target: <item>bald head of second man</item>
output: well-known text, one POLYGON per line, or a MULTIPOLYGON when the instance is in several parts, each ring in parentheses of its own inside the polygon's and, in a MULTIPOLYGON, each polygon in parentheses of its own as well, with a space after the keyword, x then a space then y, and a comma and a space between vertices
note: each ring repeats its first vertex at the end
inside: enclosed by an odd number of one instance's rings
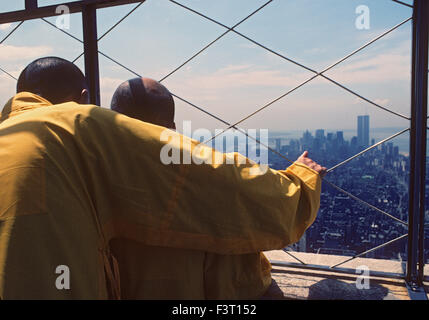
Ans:
POLYGON ((111 103, 111 109, 115 111, 136 119, 172 129, 175 129, 174 115, 175 111, 174 99, 166 87, 154 80, 149 78, 134 78, 123 83, 118 87, 113 96, 111 103))

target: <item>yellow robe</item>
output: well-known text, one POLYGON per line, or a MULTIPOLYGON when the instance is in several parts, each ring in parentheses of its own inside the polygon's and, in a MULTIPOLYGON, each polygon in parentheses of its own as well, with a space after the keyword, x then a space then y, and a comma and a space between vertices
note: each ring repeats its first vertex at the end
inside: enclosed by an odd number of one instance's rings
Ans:
POLYGON ((2 110, 0 123, 0 299, 104 299, 109 297, 105 270, 109 247, 123 253, 117 260, 130 256, 140 264, 127 264, 121 271, 123 290, 132 292, 134 280, 143 282, 135 297, 145 297, 152 292, 156 298, 161 285, 171 287, 171 298, 258 298, 269 285, 269 264, 260 252, 284 247, 298 240, 315 219, 319 207, 321 179, 317 173, 304 165, 295 163, 284 171, 269 170, 263 174, 255 175, 250 172, 259 166, 247 162, 231 164, 163 164, 160 160, 161 149, 167 145, 185 155, 193 151, 198 142, 172 132, 179 142, 160 141, 165 128, 139 121, 96 106, 67 103, 54 105, 32 93, 20 93, 11 99, 2 110), (58 286, 59 277, 63 276, 61 266, 67 266, 70 288, 58 286))

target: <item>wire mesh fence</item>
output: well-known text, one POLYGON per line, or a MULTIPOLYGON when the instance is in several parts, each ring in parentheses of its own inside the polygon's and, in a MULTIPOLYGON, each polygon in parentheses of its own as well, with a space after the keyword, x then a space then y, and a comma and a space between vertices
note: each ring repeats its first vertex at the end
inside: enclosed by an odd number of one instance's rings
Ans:
MULTIPOLYGON (((247 121, 263 113, 267 113, 280 102, 286 100, 294 93, 302 90, 316 81, 321 79, 357 100, 363 101, 368 105, 392 116, 406 121, 408 126, 380 140, 352 155, 332 165, 328 170, 328 175, 323 180, 326 185, 363 206, 373 213, 381 215, 402 226, 403 233, 394 238, 346 258, 344 261, 330 267, 335 268, 354 259, 398 242, 407 237, 408 222, 383 209, 338 185, 330 180, 330 175, 338 169, 371 152, 390 141, 409 132, 411 116, 375 99, 369 97, 332 76, 328 75, 330 71, 366 50, 383 39, 387 38, 400 28, 409 25, 413 19, 411 15, 385 30, 376 34, 371 38, 350 52, 328 63, 324 67, 314 68, 299 60, 271 47, 241 31, 239 27, 259 15, 263 15, 265 10, 277 2, 273 0, 262 2, 248 14, 229 25, 223 23, 218 19, 191 7, 183 1, 167 0, 170 4, 187 13, 198 17, 207 23, 215 26, 222 30, 205 44, 198 48, 185 59, 158 78, 158 82, 166 82, 177 73, 185 69, 199 59, 221 41, 232 35, 246 42, 253 47, 263 50, 266 54, 281 60, 285 64, 291 65, 306 72, 307 76, 276 96, 270 98, 267 102, 249 108, 244 115, 233 121, 207 108, 202 104, 194 102, 175 90, 170 90, 175 99, 218 121, 225 127, 210 139, 202 142, 208 143, 232 130, 236 130, 244 134, 247 138, 255 141, 270 152, 288 162, 295 162, 278 149, 260 141, 257 137, 250 135, 240 127, 247 121)), ((109 41, 109 35, 132 16, 140 15, 146 4, 155 0, 146 0, 134 4, 122 15, 98 37, 97 43, 102 40, 109 41)), ((126 63, 100 49, 97 54, 110 63, 137 77, 143 76, 142 72, 137 71, 126 63)), ((84 40, 70 31, 60 27, 48 19, 42 17, 41 21, 69 38, 78 45, 83 44, 84 40)), ((25 25, 26 21, 19 21, 0 41, 0 45, 5 43, 25 25)), ((412 8, 412 4, 400 1, 391 0, 391 5, 412 8)), ((0 71, 13 80, 17 80, 16 76, 1 66, 0 60, 0 71)), ((85 54, 80 52, 71 61, 78 63, 85 54)), ((307 264, 287 250, 287 254, 293 256, 300 264, 307 264)))

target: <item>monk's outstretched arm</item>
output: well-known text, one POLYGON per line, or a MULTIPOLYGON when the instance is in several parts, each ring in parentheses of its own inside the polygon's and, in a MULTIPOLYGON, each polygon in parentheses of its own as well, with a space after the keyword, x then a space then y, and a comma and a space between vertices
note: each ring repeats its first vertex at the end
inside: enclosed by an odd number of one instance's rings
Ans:
POLYGON ((148 245, 193 249, 224 254, 240 254, 282 248, 298 240, 315 219, 320 203, 321 179, 316 167, 311 168, 302 161, 297 161, 284 171, 262 168, 243 159, 237 154, 232 159, 226 155, 215 151, 175 132, 98 108, 96 117, 86 119, 80 126, 88 137, 88 151, 95 171, 106 175, 106 184, 99 187, 111 200, 111 207, 99 213, 110 237, 124 237, 136 240, 148 245))

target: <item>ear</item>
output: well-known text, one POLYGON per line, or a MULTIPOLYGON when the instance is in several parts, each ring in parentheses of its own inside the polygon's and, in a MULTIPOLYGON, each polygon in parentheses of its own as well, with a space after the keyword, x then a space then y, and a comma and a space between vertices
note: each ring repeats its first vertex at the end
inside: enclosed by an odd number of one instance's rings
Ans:
POLYGON ((89 104, 90 102, 89 91, 87 89, 83 89, 81 93, 81 95, 79 101, 80 104, 89 104))

